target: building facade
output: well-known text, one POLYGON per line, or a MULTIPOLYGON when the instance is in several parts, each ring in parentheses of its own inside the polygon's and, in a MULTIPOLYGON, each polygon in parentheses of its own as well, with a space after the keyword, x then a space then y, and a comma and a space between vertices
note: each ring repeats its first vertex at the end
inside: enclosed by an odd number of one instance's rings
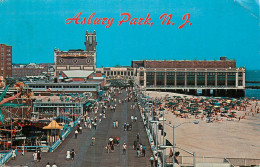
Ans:
POLYGON ((60 51, 60 50, 55 48, 54 52, 55 64, 55 76, 58 77, 61 71, 76 70, 85 70, 96 71, 96 47, 97 43, 96 38, 96 32, 90 33, 87 30, 86 32, 85 38, 86 40, 84 44, 85 44, 86 49, 85 51, 80 49, 74 50, 64 51, 60 51))
POLYGON ((190 61, 132 61, 132 67, 136 69, 135 72, 135 79, 136 83, 147 90, 170 90, 181 93, 186 93, 195 95, 199 94, 209 96, 219 96, 242 97, 245 95, 245 68, 236 68, 236 60, 229 60, 225 57, 221 57, 219 61, 196 61, 198 60, 190 61))
POLYGON ((134 79, 134 77, 135 69, 131 67, 106 67, 102 68, 98 68, 97 71, 104 74, 106 77, 106 79, 107 81, 117 79, 121 79, 125 80, 134 79))
POLYGON ((93 98, 96 98, 100 89, 102 82, 96 82, 92 81, 94 82, 83 82, 59 83, 54 83, 38 82, 26 83, 27 86, 28 84, 28 88, 32 89, 35 95, 39 95, 39 94, 48 96, 52 94, 71 94, 76 93, 74 94, 80 93, 84 93, 88 92, 92 93, 93 98))
POLYGON ((4 79, 12 76, 12 46, 9 46, 4 44, 0 44, 0 57, 1 55, 0 64, 0 75, 2 81, 4 79))

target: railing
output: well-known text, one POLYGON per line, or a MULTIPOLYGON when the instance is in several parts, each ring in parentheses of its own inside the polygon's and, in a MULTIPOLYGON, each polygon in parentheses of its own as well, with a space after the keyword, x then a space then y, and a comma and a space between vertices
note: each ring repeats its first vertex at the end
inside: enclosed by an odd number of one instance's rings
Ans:
MULTIPOLYGON (((5 154, 0 160, 0 166, 4 165, 12 156, 13 155, 12 151, 14 151, 12 149, 6 153, 3 154, 5 154)), ((17 151, 15 148, 15 152, 17 156, 17 151)))
POLYGON ((79 120, 80 121, 82 117, 83 116, 79 116, 76 120, 75 119, 74 126, 76 126, 79 120))
POLYGON ((48 151, 49 150, 49 146, 17 146, 17 149, 21 150, 30 151, 36 151, 38 150, 45 151, 43 150, 48 151))
MULTIPOLYGON (((196 156, 196 163, 217 163, 230 164, 229 162, 224 159, 226 158, 214 157, 206 157, 196 156)), ((179 162, 179 164, 186 165, 193 165, 193 156, 181 156, 177 157, 177 159, 179 162)), ((168 156, 165 156, 166 162, 168 164, 172 164, 172 157, 168 156)))
POLYGON ((53 152, 61 143, 62 142, 59 138, 58 140, 53 143, 55 144, 52 144, 49 148, 49 152, 53 152))
MULTIPOLYGON (((153 155, 155 156, 155 152, 156 148, 155 144, 154 140, 155 142, 155 138, 156 137, 152 136, 153 133, 154 135, 153 131, 151 135, 151 132, 151 130, 150 129, 146 127, 146 131, 149 141, 150 146, 152 150, 153 155)), ((140 111, 140 113, 144 124, 145 114, 148 114, 144 112, 142 115, 140 111)), ((158 164, 160 167, 162 163, 160 158, 159 158, 158 159, 158 164)), ((139 98, 139 100, 141 103, 142 105, 142 102, 139 98)), ((159 156, 159 154, 158 152, 158 158, 159 156)))

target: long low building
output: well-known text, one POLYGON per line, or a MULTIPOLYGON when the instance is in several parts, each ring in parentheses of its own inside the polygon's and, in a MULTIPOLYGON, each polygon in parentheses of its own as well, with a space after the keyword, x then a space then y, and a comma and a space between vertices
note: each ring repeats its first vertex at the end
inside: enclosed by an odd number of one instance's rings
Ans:
POLYGON ((55 83, 51 82, 51 83, 40 82, 26 83, 27 84, 29 88, 31 88, 34 93, 37 94, 62 94, 79 93, 83 93, 88 92, 92 93, 93 98, 94 97, 97 97, 99 90, 100 92, 101 83, 103 82, 90 81, 92 82, 76 82, 64 83, 66 82, 55 83))
POLYGON ((218 96, 244 97, 245 93, 245 68, 236 68, 236 60, 229 60, 225 57, 221 57, 219 61, 200 61, 196 60, 190 61, 151 61, 147 60, 137 61, 132 61, 132 68, 135 68, 135 79, 136 83, 147 90, 176 91, 174 92, 186 93, 195 95, 218 96))

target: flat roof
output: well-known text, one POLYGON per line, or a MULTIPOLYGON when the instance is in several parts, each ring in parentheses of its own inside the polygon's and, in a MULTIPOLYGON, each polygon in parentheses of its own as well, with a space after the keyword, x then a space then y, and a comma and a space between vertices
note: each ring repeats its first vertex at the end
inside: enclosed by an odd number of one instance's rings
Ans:
POLYGON ((40 85, 38 84, 45 85, 98 85, 103 83, 100 81, 90 81, 88 82, 68 82, 70 83, 62 82, 57 83, 51 82, 46 83, 44 82, 34 82, 26 83, 24 84, 31 85, 40 85))

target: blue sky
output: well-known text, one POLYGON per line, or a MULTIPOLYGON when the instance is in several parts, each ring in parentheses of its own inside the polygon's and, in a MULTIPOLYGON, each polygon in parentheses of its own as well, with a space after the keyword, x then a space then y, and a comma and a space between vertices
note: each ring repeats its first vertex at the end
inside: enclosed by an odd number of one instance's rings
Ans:
POLYGON ((139 60, 143 59, 150 60, 181 60, 185 59, 210 60, 219 59, 220 56, 227 56, 228 58, 237 60, 237 65, 241 67, 245 66, 248 69, 260 69, 260 34, 259 7, 256 3, 251 5, 248 9, 233 0, 152 0, 137 0, 133 1, 127 0, 101 0, 60 1, 56 0, 28 0, 24 1, 16 0, 0 0, 0 43, 4 43, 13 46, 13 63, 27 63, 34 62, 39 63, 50 62, 54 62, 54 54, 53 52, 55 47, 61 50, 76 49, 84 49, 84 40, 86 30, 91 31, 96 30, 98 43, 97 50, 97 66, 113 66, 117 64, 126 65, 130 65, 132 60, 139 60), (114 17, 115 21, 111 27, 106 29, 104 25, 78 25, 72 24, 66 25, 65 20, 72 17, 79 12, 82 12, 82 17, 89 17, 94 11, 97 17, 114 17), (118 26, 118 21, 123 18, 119 15, 126 12, 130 13, 132 17, 146 17, 149 12, 153 23, 151 27, 143 25, 130 25, 127 23, 118 26), (172 13, 175 24, 174 26, 161 25, 160 15, 164 13, 172 13), (183 29, 178 29, 178 25, 183 24, 182 16, 187 13, 191 13, 190 21, 192 25, 186 25, 183 29))

